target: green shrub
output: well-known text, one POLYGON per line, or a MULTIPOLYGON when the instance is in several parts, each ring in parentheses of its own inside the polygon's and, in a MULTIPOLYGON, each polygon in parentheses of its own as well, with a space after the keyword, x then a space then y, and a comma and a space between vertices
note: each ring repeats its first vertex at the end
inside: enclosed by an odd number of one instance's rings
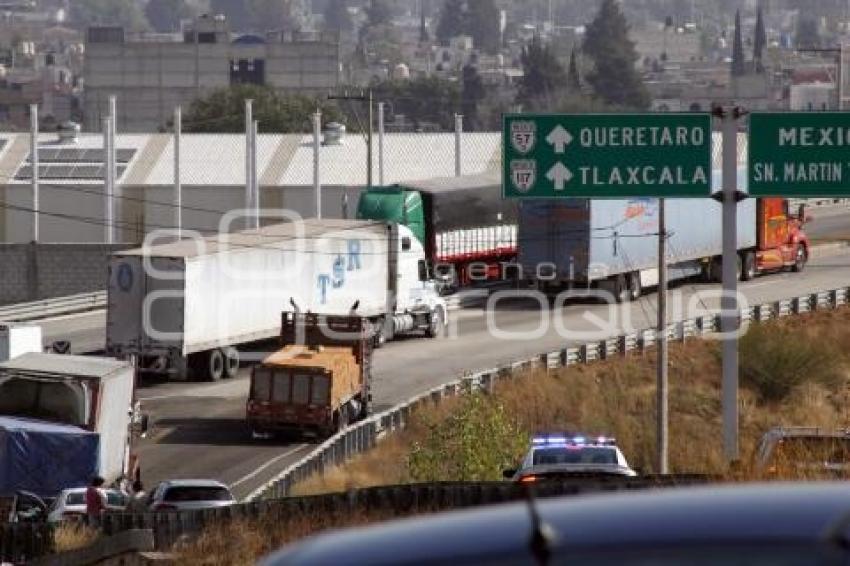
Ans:
POLYGON ((409 474, 413 481, 484 481, 502 479, 502 469, 514 466, 527 445, 528 437, 516 424, 501 404, 491 398, 479 393, 462 395, 457 406, 447 418, 425 423, 426 432, 422 441, 413 444, 408 461, 409 474))
POLYGON ((741 383, 755 392, 762 402, 782 401, 805 383, 815 383, 833 389, 844 382, 842 355, 834 345, 826 341, 817 339, 800 332, 783 328, 773 323, 752 325, 740 341, 739 366, 741 383))

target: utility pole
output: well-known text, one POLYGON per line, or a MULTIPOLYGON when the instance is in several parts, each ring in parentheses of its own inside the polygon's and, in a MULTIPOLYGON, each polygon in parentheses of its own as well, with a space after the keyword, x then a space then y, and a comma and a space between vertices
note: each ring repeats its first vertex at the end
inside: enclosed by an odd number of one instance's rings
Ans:
POLYGON ((105 164, 104 173, 104 242, 110 244, 114 242, 113 227, 114 222, 113 213, 113 183, 114 179, 113 170, 111 166, 112 161, 111 138, 111 118, 107 117, 102 121, 103 137, 104 159, 105 164))
POLYGON ((174 147, 174 196, 175 218, 175 227, 178 239, 182 239, 182 195, 181 172, 181 147, 182 125, 182 108, 178 105, 174 111, 174 126, 173 133, 174 137, 173 141, 174 147))
POLYGON ((368 134, 367 161, 368 165, 367 180, 367 187, 370 187, 374 184, 372 179, 373 173, 373 126, 374 122, 373 117, 373 94, 371 88, 368 93, 368 134))
POLYGON ((30 145, 31 165, 32 173, 31 177, 33 217, 32 224, 32 240, 35 244, 39 241, 40 221, 39 168, 38 143, 39 130, 38 109, 38 104, 30 104, 30 110, 31 126, 30 145))
POLYGON ((313 183, 315 203, 315 218, 321 219, 322 202, 321 197, 320 168, 320 155, 321 133, 321 113, 318 107, 316 111, 313 115, 313 183))
POLYGON ((121 216, 121 212, 122 208, 118 202, 119 190, 117 186, 117 153, 116 149, 117 113, 117 97, 114 95, 109 95, 109 114, 110 122, 108 134, 109 142, 109 148, 107 160, 107 174, 110 180, 109 183, 110 191, 109 204, 111 211, 110 243, 115 242, 117 233, 117 221, 121 216))
POLYGON ((384 186, 384 158, 385 160, 384 147, 385 119, 384 109, 385 102, 378 102, 378 169, 379 185, 384 186))
POLYGON ((738 119, 744 114, 739 107, 723 107, 715 110, 715 115, 721 119, 722 145, 722 280, 721 313, 722 353, 722 389, 721 400, 722 410, 724 455, 729 462, 737 461, 739 457, 738 430, 739 421, 738 410, 738 330, 740 325, 737 295, 738 262, 737 247, 737 203, 744 195, 737 189, 737 129, 738 119))
POLYGON ((260 229, 260 193, 259 180, 257 166, 257 158, 258 120, 253 120, 251 128, 251 154, 252 208, 252 228, 256 230, 260 229))
POLYGON ((658 198, 659 211, 658 240, 658 312, 656 337, 657 345, 657 383, 656 387, 657 401, 657 473, 662 474, 668 474, 669 417, 668 412, 668 346, 667 323, 667 276, 666 239, 665 198, 658 198))
POLYGON ((462 172, 462 161, 461 146, 463 127, 463 115, 455 113, 455 176, 461 176, 462 172))
POLYGON ((252 174, 253 170, 252 165, 252 132, 253 128, 252 99, 246 99, 245 102, 245 193, 245 210, 246 212, 245 225, 246 230, 250 227, 250 220, 247 215, 252 208, 252 201, 253 185, 252 174))
POLYGON ((341 95, 329 95, 327 100, 339 100, 368 102, 368 126, 366 134, 367 152, 367 187, 371 187, 373 183, 373 153, 372 149, 373 143, 373 94, 371 88, 367 94, 362 93, 358 95, 351 95, 346 92, 341 95))

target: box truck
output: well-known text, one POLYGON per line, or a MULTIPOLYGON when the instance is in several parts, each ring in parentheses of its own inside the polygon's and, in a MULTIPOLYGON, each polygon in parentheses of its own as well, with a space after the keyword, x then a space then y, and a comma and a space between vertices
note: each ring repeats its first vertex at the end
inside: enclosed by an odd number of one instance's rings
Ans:
MULTIPOLYGON (((520 211, 518 264, 522 278, 546 290, 595 286, 608 290, 620 301, 636 299, 646 287, 658 285, 657 260, 658 200, 649 198, 607 199, 528 200, 522 202, 520 211)), ((809 242, 802 227, 807 220, 803 207, 796 215, 789 212, 787 200, 779 198, 750 199, 739 202, 737 212, 737 241, 739 276, 744 280, 751 279, 759 273, 788 268, 798 271, 803 270, 809 255, 809 242)), ((710 281, 719 281, 721 276, 722 234, 721 203, 707 199, 666 199, 665 215, 668 234, 668 275, 671 280, 702 274, 710 281)))
POLYGON ((426 264, 422 245, 407 227, 387 222, 308 219, 206 238, 184 240, 117 253, 111 258, 109 270, 106 349, 111 356, 135 358, 141 371, 163 374, 182 380, 190 377, 215 380, 235 375, 239 364, 237 345, 279 336, 281 311, 293 311, 338 315, 357 314, 370 320, 376 346, 402 332, 439 336, 447 319, 446 304, 438 295, 426 264))
POLYGON ((390 221, 409 227, 423 245, 427 259, 433 266, 441 290, 448 291, 467 285, 474 281, 505 278, 507 268, 516 258, 517 205, 515 201, 502 199, 501 180, 497 173, 440 178, 383 187, 371 187, 361 194, 357 209, 357 218, 390 221))
POLYGON ((110 482, 125 474, 129 478, 136 470, 136 464, 131 454, 132 437, 139 432, 143 420, 134 401, 135 373, 131 364, 113 359, 44 353, 27 353, 0 364, 0 495, 9 497, 20 491, 28 491, 43 497, 52 497, 63 489, 88 485, 94 475, 100 475, 110 482))
POLYGON ((284 347, 267 358, 252 369, 250 392, 246 408, 247 423, 253 434, 282 433, 313 434, 319 437, 329 436, 368 415, 371 401, 371 366, 372 342, 368 333, 368 320, 355 316, 327 316, 297 313, 283 313, 281 340, 284 347))
POLYGON ((43 352, 42 333, 41 326, 29 324, 7 323, 0 323, 0 362, 6 361, 28 352, 43 352))

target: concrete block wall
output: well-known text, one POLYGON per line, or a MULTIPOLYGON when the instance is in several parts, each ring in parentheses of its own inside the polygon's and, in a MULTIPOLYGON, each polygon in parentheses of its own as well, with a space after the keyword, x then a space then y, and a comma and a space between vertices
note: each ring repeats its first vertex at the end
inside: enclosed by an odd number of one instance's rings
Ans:
POLYGON ((61 243, 39 244, 28 244, 0 243, 0 305, 5 305, 106 289, 107 280, 107 268, 109 255, 113 252, 136 247, 136 244, 61 243))

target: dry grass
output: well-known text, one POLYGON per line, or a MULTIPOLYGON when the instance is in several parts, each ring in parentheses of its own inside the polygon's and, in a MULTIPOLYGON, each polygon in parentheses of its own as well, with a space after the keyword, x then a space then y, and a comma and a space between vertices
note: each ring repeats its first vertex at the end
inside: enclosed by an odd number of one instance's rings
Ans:
MULTIPOLYGON (((550 371, 538 370, 499 384, 494 397, 516 418, 518 426, 528 433, 544 430, 569 429, 614 436, 634 467, 646 473, 654 472, 655 448, 655 353, 651 351, 645 355, 634 354, 629 357, 550 371)), ((850 361, 850 308, 793 317, 766 324, 757 332, 769 334, 789 349, 799 349, 801 344, 818 345, 836 359, 825 367, 818 363, 812 371, 829 373, 828 379, 808 374, 780 400, 765 399, 759 390, 742 387, 740 394, 740 444, 745 469, 761 436, 770 426, 850 427, 850 392, 847 388, 847 368, 850 361)), ((728 473, 722 452, 719 342, 695 339, 671 345, 669 377, 670 389, 670 465, 673 472, 728 473)), ((343 491, 349 488, 412 482, 407 464, 412 446, 427 440, 427 424, 444 418, 459 406, 456 400, 449 400, 414 415, 412 426, 382 443, 376 449, 321 477, 312 478, 295 487, 295 494, 301 495, 343 491)), ((743 346, 740 354, 743 360, 770 353, 743 346)))
MULTIPOLYGON (((296 518, 276 517, 268 517, 255 520, 246 520, 221 523, 208 527, 197 539, 188 544, 176 549, 178 557, 177 563, 190 566, 246 566, 255 564, 258 559, 278 549, 286 544, 329 529, 343 528, 383 521, 393 518, 395 514, 376 512, 367 513, 318 513, 312 516, 300 515, 296 518)), ((345 563, 344 557, 340 557, 340 565, 345 563)))
MULTIPOLYGON (((850 426, 847 369, 850 358, 850 308, 790 318, 764 326, 759 331, 793 349, 804 343, 827 342, 836 363, 814 369, 834 374, 830 379, 801 379, 780 398, 765 397, 757 386, 740 392, 740 441, 744 464, 740 470, 728 470, 722 454, 721 427, 719 343, 712 341, 694 339, 682 344, 670 344, 670 462, 672 471, 722 474, 729 480, 747 480, 755 478, 747 463, 764 431, 776 425, 800 425, 836 428, 850 426)), ((537 370, 500 384, 491 399, 515 419, 514 425, 526 434, 540 430, 575 430, 615 436, 633 465, 646 473, 654 472, 655 444, 655 357, 653 351, 643 356, 636 354, 623 358, 549 371, 537 370)), ((206 530, 200 538, 180 550, 180 564, 215 565, 247 564, 287 543, 327 529, 366 524, 391 518, 390 514, 372 512, 290 517, 274 517, 217 525, 206 530)), ((413 482, 409 463, 412 450, 433 438, 434 425, 449 420, 469 405, 458 399, 449 399, 414 413, 409 427, 381 443, 376 449, 320 477, 308 480, 295 487, 294 495, 339 492, 353 488, 413 482)), ((741 357, 765 355, 764 350, 747 346, 742 348, 741 357)), ((481 438, 481 446, 487 446, 487 438, 481 438)))
POLYGON ((54 543, 54 551, 57 553, 75 550, 87 547, 91 545, 99 538, 100 534, 98 530, 88 526, 80 521, 65 521, 58 525, 53 531, 54 543))

